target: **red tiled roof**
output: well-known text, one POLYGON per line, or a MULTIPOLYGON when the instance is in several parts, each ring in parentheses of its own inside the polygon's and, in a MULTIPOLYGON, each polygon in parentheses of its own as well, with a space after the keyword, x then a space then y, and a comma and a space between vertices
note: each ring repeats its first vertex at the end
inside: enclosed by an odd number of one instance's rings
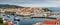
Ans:
POLYGON ((45 21, 44 24, 55 25, 56 25, 56 21, 45 21))
POLYGON ((57 18, 57 22, 60 22, 60 18, 57 18))
POLYGON ((8 25, 15 25, 12 23, 8 22, 8 25))
POLYGON ((42 23, 38 25, 44 25, 42 23))

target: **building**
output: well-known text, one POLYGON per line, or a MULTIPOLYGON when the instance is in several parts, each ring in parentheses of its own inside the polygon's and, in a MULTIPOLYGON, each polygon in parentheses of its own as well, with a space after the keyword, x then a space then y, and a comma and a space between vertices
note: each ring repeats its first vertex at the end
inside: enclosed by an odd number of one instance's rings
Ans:
POLYGON ((11 22, 8 22, 8 25, 15 25, 11 22))
POLYGON ((46 13, 43 12, 45 11, 41 8, 7 8, 5 9, 0 9, 2 13, 3 12, 14 12, 18 15, 19 15, 29 16, 27 15, 31 16, 29 15, 41 17, 45 15, 46 17, 46 13))
POLYGON ((44 25, 56 25, 57 22, 55 21, 46 21, 45 20, 44 25))

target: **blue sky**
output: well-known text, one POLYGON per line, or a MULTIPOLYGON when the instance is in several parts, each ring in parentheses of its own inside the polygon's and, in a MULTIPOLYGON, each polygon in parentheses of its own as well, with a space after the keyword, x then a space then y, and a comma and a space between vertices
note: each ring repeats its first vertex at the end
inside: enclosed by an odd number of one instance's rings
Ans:
POLYGON ((6 4, 15 5, 27 7, 60 7, 60 0, 0 0, 0 4, 6 4))

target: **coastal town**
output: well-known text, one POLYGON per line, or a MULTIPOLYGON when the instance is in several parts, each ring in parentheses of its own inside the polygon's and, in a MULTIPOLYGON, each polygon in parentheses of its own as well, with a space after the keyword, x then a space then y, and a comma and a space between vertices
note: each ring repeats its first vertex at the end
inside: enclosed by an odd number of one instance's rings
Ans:
POLYGON ((15 13, 17 15, 29 16, 30 14, 30 17, 48 17, 46 16, 50 17, 52 15, 59 15, 60 13, 60 12, 53 12, 46 10, 46 11, 42 9, 44 8, 11 8, 13 9, 9 8, 3 9, 4 8, 1 9, 0 7, 0 12, 5 13, 12 12, 10 13, 15 13))
POLYGON ((0 25, 60 25, 60 0, 0 0, 0 25))
MULTIPOLYGON (((6 8, 6 9, 0 8, 0 12, 2 17, 3 17, 3 23, 6 23, 7 22, 8 23, 8 25, 19 25, 20 18, 16 18, 18 16, 20 17, 20 16, 24 18, 30 17, 29 18, 50 18, 50 19, 56 19, 56 20, 52 20, 50 21, 50 20, 47 20, 44 23, 43 22, 39 22, 35 24, 32 24, 32 25, 60 25, 59 21, 60 22, 60 19, 57 19, 57 18, 59 18, 59 17, 56 17, 57 15, 60 15, 60 12, 53 12, 53 11, 46 10, 47 8, 6 8), (10 15, 7 14, 10 14, 14 16, 14 18, 11 19, 13 19, 18 22, 15 24, 12 21, 7 21, 7 19, 6 18, 4 18, 6 14, 8 18, 11 18, 10 15), (44 9, 46 9, 44 10, 44 9), (3 16, 2 15, 3 14, 3 16), (17 15, 15 16, 15 15, 17 15), (4 16, 4 17, 3 17, 4 16), (58 24, 57 24, 58 23, 58 24)), ((9 20, 9 19, 8 20, 9 20)))

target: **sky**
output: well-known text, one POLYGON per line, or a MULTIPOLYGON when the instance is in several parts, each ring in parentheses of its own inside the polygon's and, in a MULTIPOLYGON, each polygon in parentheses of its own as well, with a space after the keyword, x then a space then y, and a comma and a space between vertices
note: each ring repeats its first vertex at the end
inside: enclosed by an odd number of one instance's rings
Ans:
POLYGON ((15 5, 27 7, 60 7, 60 0, 0 0, 0 4, 6 4, 15 5))

